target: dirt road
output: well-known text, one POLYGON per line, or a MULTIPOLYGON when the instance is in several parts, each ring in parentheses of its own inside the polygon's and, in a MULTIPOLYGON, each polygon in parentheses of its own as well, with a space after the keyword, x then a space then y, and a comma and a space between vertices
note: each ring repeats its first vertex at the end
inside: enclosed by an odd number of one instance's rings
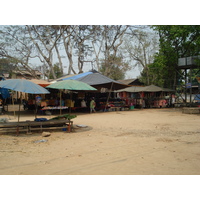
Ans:
MULTIPOLYGON (((61 132, 52 132, 50 137, 42 137, 40 133, 35 133, 31 135, 22 134, 18 137, 11 135, 0 135, 0 174, 34 174, 81 175, 85 174, 90 175, 96 174, 99 175, 147 175, 152 174, 156 175, 191 174, 200 174, 200 115, 184 114, 178 109, 146 109, 142 110, 124 111, 87 114, 80 114, 73 120, 75 125, 87 125, 86 129, 75 126, 75 130, 73 133, 61 132), (41 140, 48 140, 43 142, 37 142, 41 140)), ((33 119, 33 117, 22 116, 21 120, 33 119)))

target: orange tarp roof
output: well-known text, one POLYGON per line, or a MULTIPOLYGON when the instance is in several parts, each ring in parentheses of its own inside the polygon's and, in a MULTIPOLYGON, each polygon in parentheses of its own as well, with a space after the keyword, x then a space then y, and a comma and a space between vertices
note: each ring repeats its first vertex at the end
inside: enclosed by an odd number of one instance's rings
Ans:
POLYGON ((43 87, 47 87, 46 86, 50 85, 50 82, 40 79, 31 79, 30 81, 43 87))

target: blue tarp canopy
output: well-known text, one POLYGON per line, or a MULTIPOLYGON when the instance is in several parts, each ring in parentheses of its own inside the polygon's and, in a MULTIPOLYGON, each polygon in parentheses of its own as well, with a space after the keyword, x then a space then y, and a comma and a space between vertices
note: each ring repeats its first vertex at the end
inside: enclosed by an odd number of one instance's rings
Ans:
MULTIPOLYGON (((0 93, 3 99, 9 98, 10 96, 9 90, 6 88, 0 88, 0 93)), ((1 80, 2 81, 6 79, 2 76, 0 76, 1 80)))
POLYGON ((200 101, 200 94, 197 94, 194 99, 195 100, 200 101))
POLYGON ((65 80, 76 80, 80 78, 93 73, 94 72, 86 72, 84 73, 83 73, 73 76, 66 78, 65 78, 62 79, 62 78, 58 81, 65 80))
POLYGON ((105 76, 98 72, 94 70, 92 71, 87 72, 72 76, 60 78, 56 81, 69 80, 76 80, 81 81, 90 85, 94 87, 102 87, 114 90, 119 89, 125 88, 129 86, 117 81, 116 81, 110 78, 105 76))
POLYGON ((10 97, 10 93, 9 93, 8 89, 4 88, 0 88, 0 94, 1 94, 3 99, 5 99, 10 97))
POLYGON ((28 93, 35 94, 43 94, 50 93, 49 91, 42 87, 30 81, 23 79, 7 79, 9 80, 0 81, 0 87, 3 88, 10 89, 16 91, 28 93))

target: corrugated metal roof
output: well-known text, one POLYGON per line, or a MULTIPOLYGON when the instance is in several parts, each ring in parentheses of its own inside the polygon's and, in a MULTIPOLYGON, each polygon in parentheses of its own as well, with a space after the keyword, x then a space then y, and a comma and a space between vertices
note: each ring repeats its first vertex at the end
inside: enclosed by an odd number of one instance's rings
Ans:
POLYGON ((82 81, 89 84, 90 85, 96 85, 108 83, 113 82, 120 83, 116 81, 99 73, 93 73, 89 74, 87 76, 81 77, 77 80, 82 81))
POLYGON ((80 78, 88 75, 88 74, 92 74, 94 72, 87 72, 83 73, 72 76, 64 78, 61 79, 63 80, 76 80, 80 78))
POLYGON ((112 88, 112 90, 121 89, 129 86, 127 85, 126 85, 117 81, 114 80, 99 73, 91 73, 93 74, 89 74, 86 76, 82 77, 78 79, 77 80, 81 81, 93 86, 97 86, 107 88, 112 88))
POLYGON ((64 75, 58 78, 51 81, 51 83, 54 83, 58 81, 61 81, 65 78, 67 78, 78 75, 76 74, 72 74, 70 75, 64 75))
MULTIPOLYGON (((111 88, 111 85, 113 90, 116 89, 121 89, 129 86, 118 81, 116 81, 108 77, 107 77, 96 71, 90 71, 88 72, 87 72, 71 76, 65 77, 61 77, 58 79, 57 80, 58 81, 65 80, 76 80, 81 81, 90 85, 95 86, 103 87, 107 88, 111 88)), ((57 82, 55 80, 50 83, 52 83, 57 82)))

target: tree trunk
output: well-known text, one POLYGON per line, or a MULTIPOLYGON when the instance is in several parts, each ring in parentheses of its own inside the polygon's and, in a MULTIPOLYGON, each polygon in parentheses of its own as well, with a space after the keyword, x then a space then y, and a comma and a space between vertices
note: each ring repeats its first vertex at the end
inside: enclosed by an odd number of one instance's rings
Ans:
POLYGON ((92 41, 92 43, 94 51, 95 54, 97 67, 98 71, 100 71, 100 64, 99 59, 99 55, 101 51, 102 43, 103 45, 103 41, 102 39, 101 45, 100 45, 98 53, 97 52, 95 48, 94 41, 92 41))
POLYGON ((64 73, 62 61, 59 51, 57 45, 55 45, 55 50, 56 48, 57 55, 59 62, 60 69, 62 74, 64 73))
POLYGON ((34 32, 38 35, 39 41, 42 42, 42 43, 47 51, 48 53, 48 57, 44 54, 41 48, 41 46, 38 46, 40 45, 36 42, 37 40, 33 37, 29 26, 27 26, 29 34, 30 37, 32 41, 35 45, 40 54, 44 59, 49 66, 50 70, 52 73, 54 79, 56 79, 55 73, 53 69, 52 58, 52 53, 53 47, 54 47, 56 43, 54 43, 54 44, 51 48, 47 48, 47 47, 37 31, 35 27, 34 28, 34 32))
POLYGON ((70 44, 71 42, 70 36, 66 37, 63 35, 63 40, 66 54, 67 54, 68 59, 69 63, 68 74, 71 74, 72 71, 75 75, 76 73, 73 68, 73 64, 72 53, 72 44, 70 44))

